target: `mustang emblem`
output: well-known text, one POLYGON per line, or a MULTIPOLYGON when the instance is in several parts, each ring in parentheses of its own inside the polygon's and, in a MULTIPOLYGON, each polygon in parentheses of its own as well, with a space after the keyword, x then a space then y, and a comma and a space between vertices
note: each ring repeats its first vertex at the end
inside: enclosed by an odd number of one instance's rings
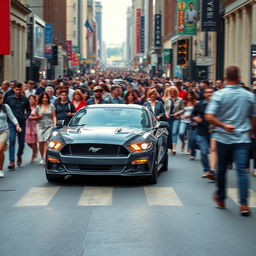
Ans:
POLYGON ((90 147, 88 151, 91 152, 95 153, 99 151, 100 150, 102 150, 102 148, 100 148, 90 147))

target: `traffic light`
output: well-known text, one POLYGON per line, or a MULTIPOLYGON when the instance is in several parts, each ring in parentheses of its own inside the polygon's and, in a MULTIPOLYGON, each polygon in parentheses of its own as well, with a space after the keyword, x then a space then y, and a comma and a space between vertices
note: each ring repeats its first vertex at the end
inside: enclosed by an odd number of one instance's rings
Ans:
POLYGON ((186 66, 188 65, 189 51, 189 39, 180 39, 178 40, 177 55, 177 64, 181 66, 186 66))
POLYGON ((52 57, 53 55, 52 61, 52 65, 58 65, 58 47, 59 46, 55 45, 53 46, 52 47, 52 57))

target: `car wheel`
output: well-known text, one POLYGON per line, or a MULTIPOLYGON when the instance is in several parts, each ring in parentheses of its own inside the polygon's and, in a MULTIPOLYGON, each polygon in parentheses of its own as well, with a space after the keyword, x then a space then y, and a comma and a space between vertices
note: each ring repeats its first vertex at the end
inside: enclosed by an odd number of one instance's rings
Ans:
POLYGON ((158 164, 156 158, 156 156, 153 164, 152 171, 152 172, 149 178, 150 185, 151 184, 157 184, 158 175, 158 171, 157 168, 158 164))
POLYGON ((161 168, 161 171, 168 171, 168 148, 167 150, 164 157, 163 164, 161 168))
POLYGON ((64 181, 64 177, 66 176, 57 175, 49 174, 46 173, 46 178, 48 181, 49 182, 60 182, 64 181))

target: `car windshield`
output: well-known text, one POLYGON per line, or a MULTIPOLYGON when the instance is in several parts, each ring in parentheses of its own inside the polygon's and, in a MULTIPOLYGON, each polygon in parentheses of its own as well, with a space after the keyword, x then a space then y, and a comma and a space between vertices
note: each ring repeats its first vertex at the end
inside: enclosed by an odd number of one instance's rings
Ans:
POLYGON ((151 126, 147 111, 143 109, 121 108, 112 108, 108 107, 106 108, 91 108, 87 109, 87 108, 80 110, 72 119, 69 124, 69 126, 83 126, 83 125, 91 127, 107 127, 142 128, 148 128, 151 126))

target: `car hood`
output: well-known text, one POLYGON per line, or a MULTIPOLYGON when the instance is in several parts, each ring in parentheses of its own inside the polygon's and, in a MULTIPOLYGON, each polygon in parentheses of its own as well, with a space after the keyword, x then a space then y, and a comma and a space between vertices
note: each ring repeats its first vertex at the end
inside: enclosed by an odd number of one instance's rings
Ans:
POLYGON ((123 144, 131 140, 135 140, 139 139, 144 141, 151 133, 147 132, 148 129, 133 129, 113 127, 83 127, 75 128, 65 127, 60 130, 59 134, 62 138, 66 144, 77 143, 98 143, 119 144, 123 144))

